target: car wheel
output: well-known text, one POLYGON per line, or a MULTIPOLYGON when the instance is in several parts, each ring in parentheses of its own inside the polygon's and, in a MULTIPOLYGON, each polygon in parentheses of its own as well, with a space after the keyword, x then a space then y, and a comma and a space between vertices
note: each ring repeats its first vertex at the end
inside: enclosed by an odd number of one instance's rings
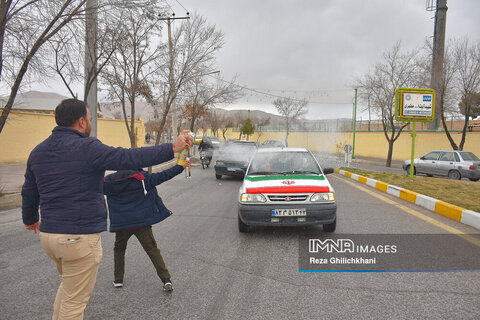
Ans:
POLYGON ((249 226, 242 222, 239 216, 238 217, 238 226, 239 232, 243 233, 247 233, 249 230, 249 226))
POLYGON ((480 180, 480 178, 469 178, 470 181, 475 181, 473 182, 478 181, 480 180))
POLYGON ((433 175, 431 174, 426 174, 427 177, 433 177, 433 175))
POLYGON ((323 231, 326 232, 335 232, 336 228, 336 218, 333 223, 327 224, 323 224, 323 231))
MULTIPOLYGON (((406 168, 407 175, 410 175, 410 166, 409 164, 406 168)), ((414 170, 413 175, 416 175, 416 169, 414 166, 414 170)))
POLYGON ((216 175, 216 179, 220 180, 222 176, 223 175, 216 174, 215 177, 216 175))
POLYGON ((461 179, 461 175, 459 171, 455 170, 451 170, 450 172, 449 170, 448 176, 450 179, 459 180, 461 179))

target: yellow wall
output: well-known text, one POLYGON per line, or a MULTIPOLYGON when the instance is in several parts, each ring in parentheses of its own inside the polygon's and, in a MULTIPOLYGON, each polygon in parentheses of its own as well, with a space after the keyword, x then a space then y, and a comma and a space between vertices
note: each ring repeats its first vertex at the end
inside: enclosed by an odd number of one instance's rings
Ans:
MULTIPOLYGON (((0 136, 0 163, 15 162, 26 162, 32 149, 49 136, 56 124, 53 115, 12 111, 9 116, 8 120, 0 136)), ((353 143, 353 133, 349 132, 291 132, 288 141, 290 147, 304 147, 314 151, 332 153, 343 153, 343 145, 353 143)), ((383 132, 356 132, 355 155, 361 157, 387 158, 388 144, 383 132)), ((98 137, 105 144, 115 146, 130 147, 130 140, 123 120, 100 119, 98 121, 98 137)), ((444 132, 417 132, 415 158, 435 149, 452 149, 444 132)), ((403 132, 394 145, 393 160, 400 160, 410 159, 411 139, 409 132, 403 132)), ((464 149, 472 152, 480 157, 480 132, 467 132, 467 137, 464 149)), ((284 142, 285 132, 258 132, 248 138, 252 141, 279 140, 284 142)), ((142 119, 136 122, 137 147, 143 146, 145 133, 145 127, 142 119)), ((230 128, 226 134, 226 139, 239 139, 239 132, 233 132, 230 128)), ((452 134, 456 143, 460 141, 461 133, 456 132, 452 134)), ((219 139, 223 139, 222 132, 218 130, 219 139)), ((212 135, 211 130, 208 130, 207 135, 212 135)), ((197 134, 202 135, 202 130, 197 134)))
MULTIPOLYGON (((25 112, 12 111, 10 114, 5 126, 0 134, 0 163, 17 162, 26 162, 30 153, 33 148, 48 137, 53 129, 56 125, 54 115, 40 114, 25 112)), ((130 142, 126 128, 123 120, 100 119, 97 124, 98 138, 104 143, 116 147, 130 147, 130 142)), ((145 134, 145 129, 143 119, 136 121, 137 146, 143 146, 145 134)))
MULTIPOLYGON (((344 152, 343 148, 346 143, 352 145, 353 141, 353 132, 290 132, 288 140, 289 147, 304 147, 314 151, 332 153, 344 152)), ((388 150, 388 143, 383 132, 357 132, 355 139, 355 155, 361 157, 386 158, 388 150)), ((415 142, 415 157, 419 157, 432 150, 439 149, 452 150, 451 146, 444 132, 417 132, 417 136, 415 142)), ((411 150, 411 137, 410 132, 403 132, 394 144, 393 154, 392 158, 395 160, 405 160, 410 158, 411 150)), ((472 152, 480 157, 480 132, 467 132, 466 141, 465 145, 463 149, 472 152)), ((248 140, 257 141, 261 143, 266 140, 278 140, 284 142, 285 136, 285 132, 261 132, 250 136, 248 140)), ((232 132, 230 128, 226 134, 226 139, 239 139, 239 132, 232 132)), ((455 132, 451 135, 458 146, 461 138, 461 133, 455 132)), ((220 130, 219 137, 221 140, 223 137, 220 130)))

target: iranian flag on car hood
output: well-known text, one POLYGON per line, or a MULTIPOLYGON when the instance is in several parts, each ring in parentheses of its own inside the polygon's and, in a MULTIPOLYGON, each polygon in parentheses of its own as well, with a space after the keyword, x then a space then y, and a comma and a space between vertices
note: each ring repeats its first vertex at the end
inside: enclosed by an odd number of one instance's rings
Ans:
POLYGON ((282 175, 280 176, 245 176, 244 183, 245 192, 250 194, 267 193, 315 193, 330 192, 331 188, 327 179, 322 175, 318 176, 314 175, 282 175))

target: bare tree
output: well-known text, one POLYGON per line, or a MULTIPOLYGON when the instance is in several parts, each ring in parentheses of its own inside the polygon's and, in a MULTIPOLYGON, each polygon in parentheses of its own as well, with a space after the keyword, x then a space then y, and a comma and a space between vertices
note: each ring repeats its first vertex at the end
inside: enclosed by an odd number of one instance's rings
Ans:
POLYGON ((78 94, 73 92, 72 84, 77 83, 84 83, 83 100, 87 97, 93 82, 97 79, 102 70, 108 62, 116 49, 117 42, 124 36, 122 27, 123 19, 113 14, 114 9, 107 11, 102 9, 99 13, 98 35, 94 40, 93 46, 98 50, 88 52, 90 59, 93 63, 88 70, 84 70, 85 60, 85 20, 77 20, 67 28, 65 28, 49 41, 53 54, 54 60, 50 66, 54 73, 58 75, 72 96, 77 98, 78 94))
POLYGON ((223 118, 219 115, 218 111, 214 109, 210 109, 207 113, 206 117, 211 129, 212 129, 213 135, 218 137, 218 130, 222 127, 223 123, 222 122, 223 118))
POLYGON ((223 139, 226 140, 226 135, 225 135, 229 128, 233 128, 233 122, 231 118, 226 114, 228 113, 223 113, 223 114, 220 118, 219 122, 219 126, 222 133, 223 139))
POLYGON ((285 144, 288 148, 288 138, 290 131, 290 127, 293 121, 296 121, 298 118, 307 113, 307 109, 306 107, 308 102, 304 100, 298 100, 291 98, 286 97, 282 98, 278 98, 273 101, 273 105, 274 105, 278 113, 284 117, 285 121, 286 129, 285 144))
MULTIPOLYGON (((195 13, 191 19, 183 22, 180 27, 174 33, 168 47, 165 46, 161 60, 159 60, 160 74, 163 82, 168 84, 168 89, 166 93, 164 111, 160 126, 159 133, 163 132, 166 120, 172 106, 177 97, 178 91, 183 89, 186 82, 206 74, 213 70, 215 63, 215 54, 224 46, 224 36, 222 32, 217 30, 214 25, 207 25, 206 19, 195 13)), ((160 140, 160 134, 157 134, 156 145, 160 140)))
POLYGON ((35 59, 41 54, 40 50, 44 44, 74 19, 81 16, 85 13, 85 0, 44 1, 36 0, 15 1, 9 0, 0 0, 0 73, 2 85, 5 81, 10 87, 10 94, 0 117, 0 134, 3 129, 14 102, 17 93, 29 67, 36 71, 44 70, 42 65, 43 59, 35 59))
POLYGON ((152 39, 160 30, 159 21, 153 12, 149 10, 130 10, 123 19, 123 37, 116 42, 116 50, 111 57, 109 65, 105 66, 105 71, 103 77, 108 86, 109 94, 112 99, 118 99, 121 104, 126 127, 130 138, 131 146, 136 147, 135 134, 135 118, 136 98, 143 97, 149 101, 153 101, 151 90, 151 85, 154 81, 153 75, 158 71, 154 62, 159 58, 161 47, 151 48, 152 39), (130 116, 130 123, 127 121, 130 116))
POLYGON ((241 88, 235 84, 234 80, 230 81, 223 81, 217 80, 215 84, 209 83, 204 76, 197 76, 187 83, 186 92, 186 99, 191 102, 190 107, 191 105, 190 114, 187 116, 190 121, 190 131, 194 131, 195 120, 202 114, 206 113, 208 119, 212 118, 208 114, 208 110, 212 107, 218 104, 232 103, 238 96, 241 88))
POLYGON ((462 100, 464 111, 464 123, 461 140, 457 150, 463 150, 466 138, 466 134, 469 117, 471 110, 475 103, 475 94, 480 91, 480 42, 470 44, 467 38, 465 38, 460 40, 456 41, 454 49, 454 59, 458 65, 458 69, 456 81, 456 86, 458 89, 462 100))
POLYGON ((373 70, 367 73, 363 79, 358 80, 358 87, 368 94, 362 98, 367 98, 372 107, 381 118, 383 130, 389 146, 387 155, 386 166, 390 168, 392 158, 394 142, 397 140, 403 130, 409 123, 402 124, 397 129, 395 121, 395 89, 402 87, 415 87, 418 83, 419 79, 418 68, 415 62, 419 50, 401 53, 401 43, 397 42, 390 51, 383 54, 384 61, 374 65, 373 70))
MULTIPOLYGON (((457 150, 458 148, 450 132, 446 123, 446 115, 448 114, 452 115, 457 113, 456 100, 457 96, 454 85, 455 77, 457 73, 458 66, 453 56, 452 42, 449 42, 445 48, 443 72, 442 82, 436 94, 435 108, 440 110, 442 124, 446 135, 453 149, 457 150)), ((422 56, 420 56, 417 62, 420 72, 419 83, 420 81, 422 87, 428 87, 431 82, 430 80, 432 67, 431 69, 433 49, 433 45, 430 40, 426 40, 422 56)))
POLYGON ((471 119, 472 120, 479 116, 480 116, 480 93, 478 92, 472 94, 472 103, 470 108, 470 112, 471 113, 467 114, 465 99, 463 97, 461 100, 458 106, 460 110, 460 113, 464 115, 468 115, 471 119))
POLYGON ((266 125, 270 124, 270 117, 266 117, 268 118, 257 119, 253 121, 253 123, 255 127, 255 131, 257 134, 257 142, 259 142, 260 138, 261 137, 265 126, 268 126, 266 125))

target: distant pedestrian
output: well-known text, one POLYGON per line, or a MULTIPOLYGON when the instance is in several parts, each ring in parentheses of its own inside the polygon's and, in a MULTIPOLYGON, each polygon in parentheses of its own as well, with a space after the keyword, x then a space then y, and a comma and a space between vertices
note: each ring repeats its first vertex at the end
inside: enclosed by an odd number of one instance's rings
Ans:
POLYGON ((103 193, 103 182, 106 169, 116 170, 142 168, 164 162, 173 158, 174 152, 178 152, 193 143, 186 130, 180 134, 174 144, 165 144, 153 147, 128 149, 111 147, 103 144, 97 139, 89 137, 92 126, 90 113, 85 102, 73 98, 62 101, 55 109, 55 119, 58 126, 54 128, 51 135, 34 149, 29 156, 22 193, 22 217, 26 228, 35 231, 40 230, 40 238, 42 246, 47 254, 55 263, 62 281, 58 289, 54 304, 53 319, 83 319, 84 310, 89 300, 96 281, 98 266, 102 257, 102 250, 100 232, 107 230, 107 217, 103 193), (39 206, 41 213, 41 224, 39 220, 39 206))
POLYGON ((182 172, 185 166, 189 166, 191 162, 187 161, 183 166, 178 164, 162 172, 150 174, 142 170, 123 170, 106 176, 104 184, 104 192, 106 196, 110 221, 110 231, 115 233, 114 256, 114 278, 113 285, 117 288, 123 287, 125 268, 125 255, 128 241, 132 235, 136 237, 150 258, 163 285, 164 291, 172 291, 173 287, 170 274, 165 264, 153 234, 151 226, 162 221, 172 213, 164 205, 157 191, 156 186, 171 179, 182 172))

